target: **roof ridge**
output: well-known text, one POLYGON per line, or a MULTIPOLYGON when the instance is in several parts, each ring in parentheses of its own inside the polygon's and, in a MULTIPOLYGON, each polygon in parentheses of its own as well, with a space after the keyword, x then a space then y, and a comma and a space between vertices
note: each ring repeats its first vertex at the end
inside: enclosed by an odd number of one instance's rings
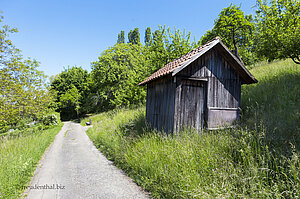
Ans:
POLYGON ((150 76, 143 81, 138 84, 139 85, 141 85, 152 80, 168 74, 174 71, 175 69, 179 67, 185 62, 189 60, 194 56, 203 50, 203 48, 204 48, 208 46, 213 42, 217 40, 221 41, 221 38, 217 36, 218 37, 216 37, 203 45, 198 46, 200 47, 195 48, 187 53, 179 57, 164 65, 163 67, 159 69, 150 76))
POLYGON ((218 36, 216 36, 216 37, 204 44, 199 46, 200 47, 195 48, 183 55, 179 57, 174 59, 170 62, 168 64, 176 60, 180 59, 185 56, 189 54, 191 54, 191 52, 202 49, 202 48, 207 46, 213 42, 213 41, 217 40, 221 41, 221 38, 218 36))

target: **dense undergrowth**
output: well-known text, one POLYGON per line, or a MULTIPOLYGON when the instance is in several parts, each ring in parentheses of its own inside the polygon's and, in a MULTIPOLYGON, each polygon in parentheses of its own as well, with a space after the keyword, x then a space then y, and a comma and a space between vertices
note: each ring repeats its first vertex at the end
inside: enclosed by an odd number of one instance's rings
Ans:
POLYGON ((226 129, 215 131, 205 131, 199 134, 192 132, 186 131, 177 136, 172 136, 152 131, 145 126, 145 107, 130 109, 119 109, 103 113, 92 117, 94 127, 89 129, 87 133, 96 146, 112 160, 140 185, 151 193, 154 198, 300 198, 300 192, 299 132, 300 96, 300 68, 288 61, 280 61, 272 63, 254 66, 251 71, 260 82, 255 85, 244 86, 242 93, 243 118, 240 126, 234 129, 226 129))
POLYGON ((26 185, 28 185, 39 160, 40 160, 47 147, 52 143, 56 135, 62 127, 61 123, 56 126, 43 130, 44 126, 37 126, 33 127, 7 134, 2 134, 0 138, 0 198, 19 198, 20 194, 24 191, 26 185))

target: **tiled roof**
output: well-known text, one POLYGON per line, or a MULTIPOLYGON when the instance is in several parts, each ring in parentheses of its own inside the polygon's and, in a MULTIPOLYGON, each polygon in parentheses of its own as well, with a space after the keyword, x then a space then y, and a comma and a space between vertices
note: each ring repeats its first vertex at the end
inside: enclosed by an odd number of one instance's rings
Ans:
POLYGON ((210 47, 211 44, 216 41, 220 41, 221 39, 218 37, 215 38, 215 39, 191 51, 184 55, 179 58, 175 59, 171 62, 167 64, 162 68, 157 71, 140 83, 138 84, 141 85, 145 84, 147 83, 158 78, 169 74, 181 66, 188 61, 192 59, 192 58, 200 53, 209 47, 210 47))

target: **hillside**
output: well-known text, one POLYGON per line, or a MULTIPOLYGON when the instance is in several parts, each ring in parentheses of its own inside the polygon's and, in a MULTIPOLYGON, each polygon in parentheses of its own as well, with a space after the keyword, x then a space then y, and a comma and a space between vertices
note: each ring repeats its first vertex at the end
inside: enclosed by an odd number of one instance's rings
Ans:
POLYGON ((289 60, 284 61, 280 61, 269 63, 261 63, 255 66, 251 69, 251 73, 260 81, 256 84, 243 86, 242 91, 242 108, 244 113, 242 125, 252 129, 254 126, 266 128, 267 132, 266 139, 274 141, 280 146, 283 144, 288 147, 289 143, 294 143, 298 150, 300 150, 300 75, 300 67, 289 60))
MULTIPOLYGON (((167 136, 148 129, 145 125, 145 107, 126 109, 117 109, 92 116, 94 126, 87 133, 96 146, 100 150, 119 167, 156 198, 274 198, 296 198, 300 196, 300 164, 299 160, 300 154, 299 148, 300 108, 300 67, 289 61, 279 61, 268 64, 264 63, 253 66, 251 71, 260 82, 253 85, 242 86, 242 104, 243 116, 240 124, 237 128, 206 132, 199 134, 191 132, 183 132, 178 136, 167 136)), ((82 123, 91 119, 87 117, 82 123)))

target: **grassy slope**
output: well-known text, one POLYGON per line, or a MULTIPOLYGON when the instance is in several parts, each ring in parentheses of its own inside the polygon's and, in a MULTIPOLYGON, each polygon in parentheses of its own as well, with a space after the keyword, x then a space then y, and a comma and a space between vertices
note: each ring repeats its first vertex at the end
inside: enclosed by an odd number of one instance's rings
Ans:
POLYGON ((253 126, 262 124, 267 130, 267 139, 271 140, 279 145, 284 145, 288 146, 290 142, 296 145, 299 152, 300 148, 300 73, 300 65, 295 65, 291 60, 279 61, 271 63, 272 64, 263 63, 256 66, 250 72, 259 80, 258 84, 243 86, 242 95, 242 107, 244 111, 244 116, 243 123, 249 128, 253 127, 253 126))
POLYGON ((184 131, 179 137, 168 137, 149 130, 145 126, 145 107, 134 109, 124 109, 107 112, 93 117, 94 127, 88 130, 88 135, 97 147, 102 151, 139 184, 149 191, 155 198, 263 198, 286 197, 295 198, 300 196, 300 191, 299 134, 300 90, 299 86, 300 80, 300 67, 293 64, 289 61, 282 61, 269 64, 264 64, 254 67, 251 71, 260 82, 255 85, 244 86, 242 94, 244 115, 241 128, 209 132, 204 132, 199 135, 184 131))
POLYGON ((47 147, 52 143, 56 135, 63 125, 61 124, 53 128, 45 130, 40 130, 36 128, 27 129, 26 131, 13 136, 1 136, 0 141, 0 198, 18 198, 31 178, 39 160, 40 160, 47 147))

